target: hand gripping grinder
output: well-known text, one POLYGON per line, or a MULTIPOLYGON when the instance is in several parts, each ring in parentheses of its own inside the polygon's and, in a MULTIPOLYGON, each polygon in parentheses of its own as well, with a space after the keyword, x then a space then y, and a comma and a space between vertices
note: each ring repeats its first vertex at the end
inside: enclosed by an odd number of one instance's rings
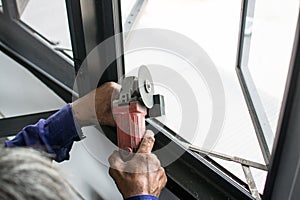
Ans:
POLYGON ((161 116, 165 114, 164 97, 158 94, 154 96, 154 90, 152 78, 150 72, 146 66, 140 66, 138 73, 138 77, 132 76, 127 77, 122 80, 120 93, 119 98, 113 101, 113 113, 117 126, 118 147, 122 150, 121 157, 125 160, 129 159, 133 152, 136 152, 143 137, 145 132, 145 118, 152 117, 156 117, 161 116))

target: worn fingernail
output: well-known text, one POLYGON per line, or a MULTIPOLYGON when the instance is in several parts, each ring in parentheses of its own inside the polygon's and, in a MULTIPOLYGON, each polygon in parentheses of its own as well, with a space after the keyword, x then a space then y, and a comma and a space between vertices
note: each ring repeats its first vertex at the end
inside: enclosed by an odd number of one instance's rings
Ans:
POLYGON ((154 133, 151 131, 150 130, 146 130, 145 136, 144 137, 150 138, 154 139, 154 133))

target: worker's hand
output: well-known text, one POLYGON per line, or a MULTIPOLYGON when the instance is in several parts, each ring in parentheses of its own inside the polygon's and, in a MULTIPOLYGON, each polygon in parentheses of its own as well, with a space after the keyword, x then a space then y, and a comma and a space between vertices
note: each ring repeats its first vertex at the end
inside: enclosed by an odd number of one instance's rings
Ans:
POLYGON ((151 153, 154 143, 154 135, 151 131, 147 131, 140 145, 138 152, 133 156, 131 160, 127 161, 123 161, 118 151, 114 151, 114 152, 109 158, 110 167, 109 172, 110 175, 114 180, 116 184, 124 199, 133 196, 144 194, 152 195, 158 197, 161 191, 165 187, 167 180, 167 178, 164 170, 161 166, 160 162, 156 156, 151 153))
POLYGON ((79 124, 81 126, 94 125, 98 124, 103 125, 115 126, 115 122, 112 113, 111 104, 112 100, 117 98, 119 94, 120 89, 120 85, 116 83, 112 82, 107 82, 98 88, 94 90, 86 95, 80 98, 71 104, 74 116, 79 124))

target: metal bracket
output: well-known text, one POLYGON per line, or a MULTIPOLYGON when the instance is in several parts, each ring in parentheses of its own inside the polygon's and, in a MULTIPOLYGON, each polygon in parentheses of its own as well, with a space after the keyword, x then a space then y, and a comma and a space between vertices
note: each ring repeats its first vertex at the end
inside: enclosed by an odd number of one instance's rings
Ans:
POLYGON ((267 171, 268 169, 266 165, 249 160, 242 158, 234 156, 231 156, 224 154, 216 152, 203 150, 198 147, 188 144, 184 144, 187 145, 188 145, 188 147, 191 151, 202 154, 208 155, 225 160, 235 162, 246 166, 250 166, 255 168, 267 171))
POLYGON ((129 37, 129 33, 133 28, 134 26, 141 14, 143 9, 147 2, 147 0, 136 0, 136 2, 126 20, 124 24, 124 39, 125 43, 126 41, 129 37))
POLYGON ((250 191, 253 197, 255 197, 256 200, 261 200, 261 199, 260 195, 258 191, 254 180, 250 169, 249 166, 243 165, 242 164, 242 168, 244 172, 246 179, 247 182, 250 189, 250 191))

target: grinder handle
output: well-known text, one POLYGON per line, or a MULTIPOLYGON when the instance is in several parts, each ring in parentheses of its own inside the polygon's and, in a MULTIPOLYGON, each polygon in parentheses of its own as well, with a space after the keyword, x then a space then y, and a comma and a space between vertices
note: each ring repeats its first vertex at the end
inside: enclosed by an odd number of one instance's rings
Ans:
POLYGON ((113 112, 117 126, 117 130, 118 144, 123 160, 128 160, 132 156, 134 152, 136 152, 143 137, 145 133, 145 117, 147 114, 147 108, 138 101, 134 101, 129 103, 129 105, 113 105, 113 112))

